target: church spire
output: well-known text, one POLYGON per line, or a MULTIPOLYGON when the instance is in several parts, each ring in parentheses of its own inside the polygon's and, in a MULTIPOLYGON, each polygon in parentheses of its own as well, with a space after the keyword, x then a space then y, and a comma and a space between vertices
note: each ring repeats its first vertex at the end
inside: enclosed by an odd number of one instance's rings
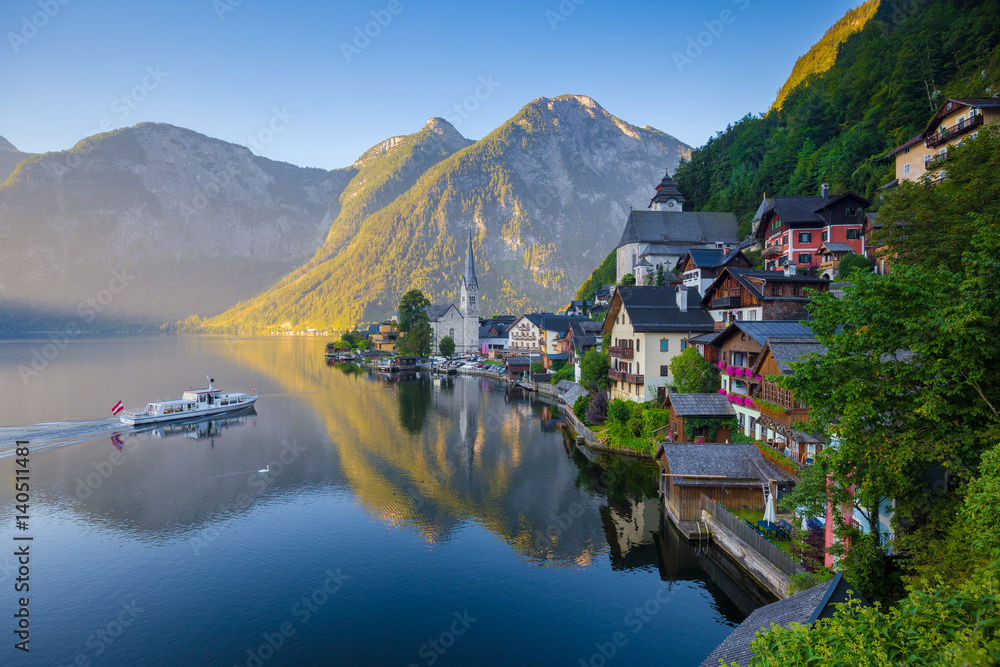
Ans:
POLYGON ((463 286, 468 287, 475 287, 478 291, 478 285, 475 273, 472 234, 472 227, 470 224, 467 250, 467 254, 463 279, 463 286))
POLYGON ((679 191, 677 183, 670 177, 668 165, 664 176, 660 183, 656 186, 656 193, 650 201, 649 208, 656 210, 668 210, 681 211, 686 200, 681 192, 679 191))

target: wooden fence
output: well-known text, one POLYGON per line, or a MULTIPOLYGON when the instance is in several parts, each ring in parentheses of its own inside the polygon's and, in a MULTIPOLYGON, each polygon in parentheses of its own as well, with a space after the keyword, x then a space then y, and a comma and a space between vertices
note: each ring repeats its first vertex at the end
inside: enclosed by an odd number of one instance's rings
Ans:
POLYGON ((731 513, 728 509, 703 495, 701 501, 703 510, 746 543, 788 577, 805 571, 801 564, 792 558, 769 539, 748 526, 744 520, 731 513))

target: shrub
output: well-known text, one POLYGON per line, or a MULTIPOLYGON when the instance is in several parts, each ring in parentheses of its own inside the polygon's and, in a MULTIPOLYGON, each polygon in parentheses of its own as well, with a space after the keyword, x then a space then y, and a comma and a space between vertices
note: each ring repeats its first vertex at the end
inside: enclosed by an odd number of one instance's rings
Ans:
POLYGON ((590 399, 586 412, 586 422, 591 425, 597 425, 605 422, 608 415, 608 402, 606 397, 603 392, 598 392, 590 399))
POLYGON ((590 403, 591 397, 588 395, 581 395, 574 401, 573 408, 573 413, 579 420, 585 424, 589 423, 586 417, 586 413, 590 403))
POLYGON ((621 399, 614 399, 609 405, 607 412, 609 420, 623 424, 627 423, 630 417, 632 410, 631 406, 632 402, 621 399))
POLYGON ((645 426, 644 410, 632 410, 627 423, 628 431, 633 435, 637 437, 642 436, 645 426))
POLYGON ((644 435, 653 436, 655 431, 664 427, 669 423, 669 412, 659 407, 651 407, 646 409, 644 417, 645 423, 644 435))
POLYGON ((837 279, 847 279, 855 270, 871 271, 872 267, 872 261, 862 256, 852 253, 847 253, 841 260, 838 266, 837 279))
POLYGON ((571 365, 565 365, 557 371, 552 377, 550 381, 551 384, 557 384, 563 380, 573 380, 575 377, 575 367, 571 365))
POLYGON ((530 367, 530 371, 533 375, 536 374, 544 374, 546 371, 542 362, 531 362, 530 367))

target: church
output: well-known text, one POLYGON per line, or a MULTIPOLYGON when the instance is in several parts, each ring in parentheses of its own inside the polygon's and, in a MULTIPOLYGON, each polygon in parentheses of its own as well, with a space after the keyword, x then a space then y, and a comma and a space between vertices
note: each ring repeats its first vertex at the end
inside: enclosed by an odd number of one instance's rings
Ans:
POLYGON ((480 352, 479 331, 480 327, 479 314, 479 293, 475 270, 472 236, 472 230, 470 226, 465 266, 460 287, 460 307, 456 308, 455 304, 433 305, 427 308, 428 319, 432 329, 432 350, 438 354, 440 342, 444 337, 451 337, 455 344, 455 354, 471 354, 480 352))

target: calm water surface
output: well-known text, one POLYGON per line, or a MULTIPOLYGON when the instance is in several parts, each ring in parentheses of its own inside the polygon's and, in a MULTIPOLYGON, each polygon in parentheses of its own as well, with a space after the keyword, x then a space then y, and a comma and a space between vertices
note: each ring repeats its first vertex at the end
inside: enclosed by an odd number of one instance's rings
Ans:
POLYGON ((661 522, 651 470, 640 462, 595 463, 565 441, 555 409, 540 400, 505 394, 503 386, 478 377, 392 383, 323 363, 321 339, 241 339, 151 337, 76 339, 54 354, 46 339, 0 342, 0 613, 0 664, 79 665, 361 665, 696 665, 755 607, 767 601, 757 589, 732 574, 718 554, 689 546, 661 522), (256 390, 261 397, 252 413, 183 427, 138 431, 107 418, 119 398, 131 409, 203 384, 206 370, 223 390, 256 390), (14 650, 15 576, 14 536, 30 536, 30 654, 14 650), (29 530, 16 529, 14 439, 19 436, 31 441, 29 530))

